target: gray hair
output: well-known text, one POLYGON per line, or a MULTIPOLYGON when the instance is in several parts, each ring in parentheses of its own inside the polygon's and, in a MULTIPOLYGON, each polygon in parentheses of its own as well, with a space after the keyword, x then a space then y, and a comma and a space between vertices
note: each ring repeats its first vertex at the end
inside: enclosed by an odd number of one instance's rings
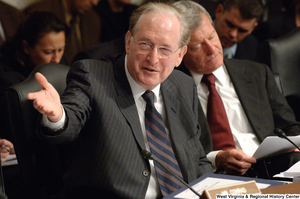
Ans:
POLYGON ((173 3, 174 6, 178 8, 181 13, 183 13, 185 20, 188 24, 191 30, 193 31, 202 25, 202 14, 208 17, 208 18, 212 24, 214 24, 210 15, 203 6, 202 6, 198 3, 195 2, 191 0, 181 0, 173 3))
POLYGON ((191 32, 192 30, 188 27, 190 27, 181 13, 176 7, 168 3, 152 2, 151 2, 141 6, 134 11, 130 19, 129 26, 129 30, 132 34, 136 30, 141 20, 144 15, 150 12, 153 12, 157 14, 162 13, 170 15, 176 16, 180 22, 180 35, 181 37, 179 42, 179 46, 181 47, 185 46, 189 43, 191 32))

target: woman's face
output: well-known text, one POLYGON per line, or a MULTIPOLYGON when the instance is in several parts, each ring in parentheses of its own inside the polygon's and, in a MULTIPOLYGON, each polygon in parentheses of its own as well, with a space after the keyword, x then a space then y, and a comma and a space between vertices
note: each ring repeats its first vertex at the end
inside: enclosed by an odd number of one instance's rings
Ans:
POLYGON ((44 36, 39 39, 37 43, 33 48, 28 45, 27 41, 23 40, 23 47, 24 51, 29 57, 32 64, 33 69, 34 68, 42 64, 49 63, 59 63, 61 60, 64 53, 65 45, 65 33, 66 32, 62 31, 58 33, 54 32, 44 34, 44 36))

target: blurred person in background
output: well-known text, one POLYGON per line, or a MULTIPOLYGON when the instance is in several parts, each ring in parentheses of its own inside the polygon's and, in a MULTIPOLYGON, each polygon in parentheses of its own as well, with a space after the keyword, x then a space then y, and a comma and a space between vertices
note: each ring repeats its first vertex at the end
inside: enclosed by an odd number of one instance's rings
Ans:
POLYGON ((99 0, 44 0, 32 4, 27 7, 24 11, 25 15, 36 10, 52 12, 54 14, 63 22, 68 26, 68 34, 66 37, 66 45, 64 57, 65 57, 69 65, 70 65, 75 55, 82 50, 95 44, 100 43, 101 39, 101 21, 100 17, 92 8, 98 4, 99 0))
POLYGON ((0 2, 0 48, 6 39, 7 40, 11 39, 15 34, 17 29, 23 18, 23 16, 22 12, 17 9, 16 8, 1 1, 0 2))
POLYGON ((291 3, 287 4, 286 9, 282 14, 276 16, 271 20, 269 20, 266 24, 266 30, 263 34, 265 35, 264 39, 275 39, 285 35, 298 27, 300 27, 300 0, 294 0, 292 1, 290 0, 286 2, 290 2, 291 3))
MULTIPOLYGON (((67 29, 66 25, 62 22, 54 15, 48 12, 33 12, 24 19, 18 29, 17 33, 10 41, 8 40, 4 43, 1 49, 0 62, 0 105, 1 109, 0 118, 0 123, 2 130, 0 135, 1 137, 13 142, 13 138, 11 132, 8 107, 5 92, 8 87, 24 81, 29 75, 33 69, 42 64, 49 63, 66 63, 63 58, 65 46, 65 37, 67 29)), ((3 176, 5 184, 5 190, 9 199, 26 199, 26 188, 18 165, 12 165, 3 167, 3 176)), ((1 162, 7 157, 8 153, 3 154, 3 149, 1 149, 1 162)), ((11 150, 14 146, 4 144, 11 150)))
POLYGON ((33 69, 42 64, 49 63, 66 63, 63 57, 65 46, 65 37, 67 29, 64 23, 63 23, 54 15, 48 12, 34 12, 26 17, 20 26, 15 37, 11 40, 4 43, 0 51, 1 54, 0 59, 0 85, 1 97, 0 99, 2 110, 0 115, 1 119, 2 132, 0 136, 9 140, 12 140, 10 131, 8 110, 6 110, 7 104, 5 94, 5 89, 10 86, 21 82, 25 80, 33 69))
POLYGON ((129 24, 129 20, 132 13, 137 7, 136 5, 131 4, 131 0, 101 0, 95 8, 94 8, 101 18, 102 22, 101 35, 101 42, 106 42, 118 38, 122 36, 125 40, 125 35, 128 29, 129 24))
POLYGON ((257 0, 224 0, 223 3, 218 4, 215 12, 215 16, 214 25, 217 33, 220 39, 223 49, 223 53, 224 57, 231 58, 252 60, 253 61, 257 61, 257 56, 258 52, 259 44, 258 40, 251 34, 252 32, 258 24, 257 22, 260 18, 263 11, 263 7, 261 3, 257 0))

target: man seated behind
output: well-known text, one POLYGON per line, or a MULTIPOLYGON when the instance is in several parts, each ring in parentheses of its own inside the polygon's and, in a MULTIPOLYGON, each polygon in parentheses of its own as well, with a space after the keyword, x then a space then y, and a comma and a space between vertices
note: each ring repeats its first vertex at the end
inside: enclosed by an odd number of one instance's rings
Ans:
POLYGON ((255 61, 257 60, 257 56, 259 44, 258 40, 251 34, 254 29, 257 25, 257 22, 263 12, 263 8, 261 4, 258 0, 224 0, 223 3, 218 4, 215 13, 215 18, 214 23, 215 29, 221 42, 223 49, 224 57, 230 58, 245 59, 255 61))
POLYGON ((296 122, 293 112, 280 92, 276 84, 270 69, 265 65, 246 60, 228 59, 223 60, 223 56, 222 47, 210 16, 203 7, 196 3, 191 1, 179 1, 174 4, 185 14, 186 19, 190 24, 193 29, 187 52, 183 59, 183 63, 179 68, 186 73, 192 76, 197 87, 199 100, 206 115, 211 129, 211 134, 201 135, 201 140, 207 153, 207 157, 211 161, 218 171, 230 174, 242 175, 246 174, 251 176, 250 172, 254 171, 255 176, 266 178, 272 177, 273 175, 285 170, 300 159, 300 152, 294 152, 277 156, 266 161, 268 170, 264 169, 263 162, 256 162, 256 159, 252 156, 255 151, 263 140, 268 136, 275 135, 273 132, 275 128, 279 128, 286 132, 287 135, 299 135, 300 131, 299 123, 296 122), (209 105, 217 100, 209 101, 210 94, 216 91, 210 92, 205 80, 209 76, 215 78, 215 85, 217 93, 220 96, 225 108, 225 116, 220 118, 222 123, 228 119, 229 125, 220 131, 221 123, 213 123, 216 118, 220 117, 221 112, 216 113, 212 113, 209 105), (223 136, 219 134, 228 132, 222 141, 216 138, 223 136))

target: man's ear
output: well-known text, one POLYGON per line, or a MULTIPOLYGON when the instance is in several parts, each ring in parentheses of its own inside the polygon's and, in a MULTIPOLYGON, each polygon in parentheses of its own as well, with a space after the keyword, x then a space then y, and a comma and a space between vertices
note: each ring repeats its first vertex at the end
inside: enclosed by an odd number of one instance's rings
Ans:
POLYGON ((131 31, 127 31, 126 36, 126 44, 125 51, 126 49, 126 54, 128 54, 129 50, 129 46, 131 45, 129 45, 131 41, 131 36, 133 35, 129 32, 131 31))
POLYGON ((218 4, 216 9, 215 12, 215 17, 216 19, 220 17, 222 14, 224 10, 224 8, 222 4, 218 4))
POLYGON ((178 67, 181 63, 185 54, 186 54, 187 50, 187 46, 183 46, 182 48, 181 46, 181 49, 179 53, 179 54, 175 67, 178 67))
POLYGON ((255 22, 250 33, 251 35, 252 32, 258 24, 258 22, 255 22))

